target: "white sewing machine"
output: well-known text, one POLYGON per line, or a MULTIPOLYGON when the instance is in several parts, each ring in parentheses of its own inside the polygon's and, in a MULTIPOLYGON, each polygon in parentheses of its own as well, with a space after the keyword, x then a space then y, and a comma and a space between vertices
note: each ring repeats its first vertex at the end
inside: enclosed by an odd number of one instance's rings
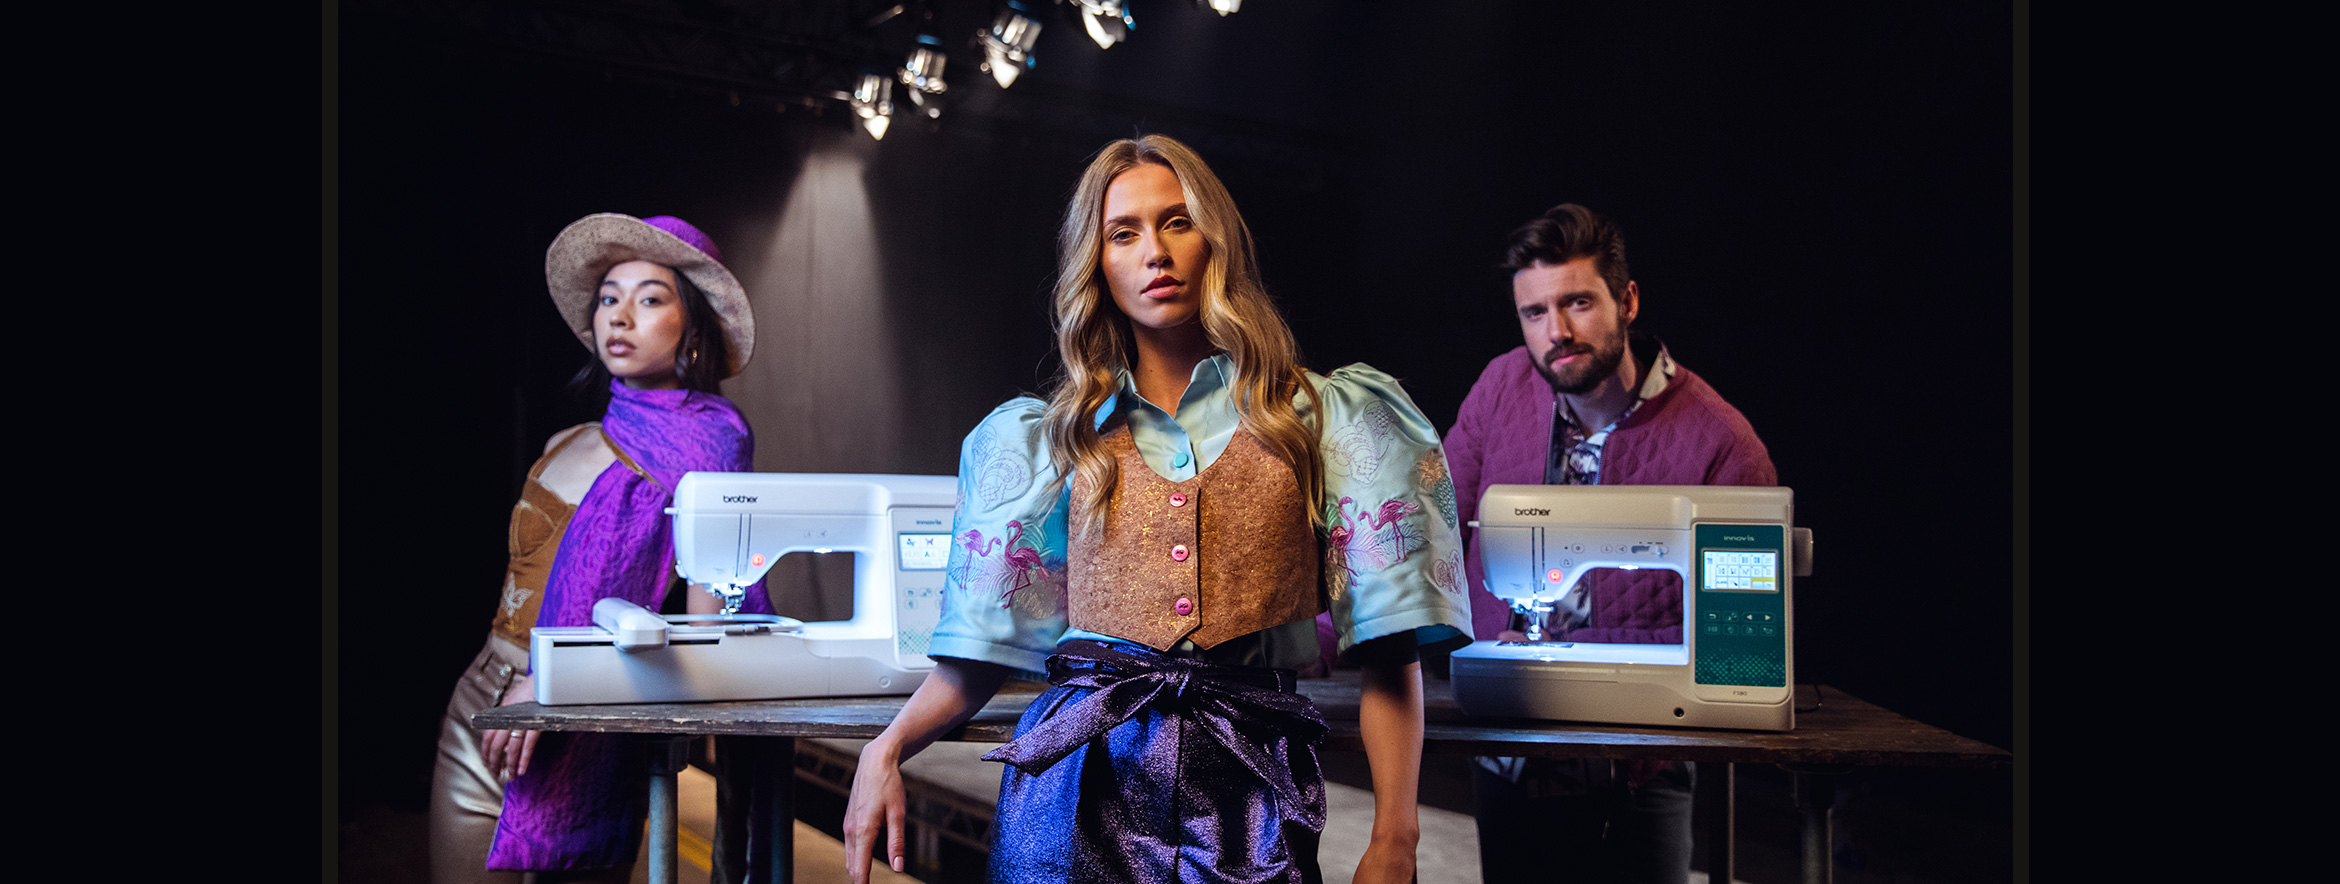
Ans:
MULTIPOLYGON (((1476 527, 1489 591, 1527 617, 1529 641, 1479 641, 1451 655, 1451 679, 1458 705, 1468 715, 1780 731, 1793 730, 1793 577, 1810 574, 1810 530, 1793 527, 1792 490, 1780 487, 1495 485, 1484 491, 1476 527), (1570 633, 1614 640, 1622 632, 1650 642, 1665 627, 1662 617, 1638 630, 1604 629, 1596 598, 1572 592, 1585 577, 1605 568, 1604 580, 1639 580, 1645 589, 1663 577, 1620 573, 1659 569, 1676 575, 1681 643, 1570 640, 1570 633), (1562 632, 1546 630, 1556 613, 1562 632)), ((1664 591, 1645 591, 1639 598, 1666 601, 1664 591)))
POLYGON ((910 693, 935 665, 924 655, 938 618, 948 552, 957 481, 951 476, 689 472, 678 482, 673 508, 676 570, 688 583, 708 585, 734 611, 746 587, 762 578, 782 556, 795 551, 854 553, 853 610, 850 620, 807 623, 771 614, 661 615, 620 599, 606 597, 595 604, 592 627, 539 627, 532 632, 531 659, 537 703, 550 705, 733 700, 910 693))

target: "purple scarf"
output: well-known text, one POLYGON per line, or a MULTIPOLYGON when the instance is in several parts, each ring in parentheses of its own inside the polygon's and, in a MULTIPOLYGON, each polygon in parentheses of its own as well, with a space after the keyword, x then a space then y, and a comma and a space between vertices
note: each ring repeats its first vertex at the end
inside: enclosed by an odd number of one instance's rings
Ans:
MULTIPOLYGON (((681 477, 688 471, 751 471, 753 432, 731 402, 718 395, 677 390, 634 390, 613 379, 602 430, 656 481, 648 481, 620 460, 600 474, 577 508, 557 550, 537 626, 590 626, 592 604, 613 595, 658 610, 673 572, 672 520, 664 512, 681 477)), ((640 837, 644 771, 642 748, 619 735, 549 732, 541 735, 527 773, 509 783, 487 865, 489 869, 556 870, 602 868, 633 864, 640 837)), ((742 612, 772 613, 760 581, 745 595, 742 612)))

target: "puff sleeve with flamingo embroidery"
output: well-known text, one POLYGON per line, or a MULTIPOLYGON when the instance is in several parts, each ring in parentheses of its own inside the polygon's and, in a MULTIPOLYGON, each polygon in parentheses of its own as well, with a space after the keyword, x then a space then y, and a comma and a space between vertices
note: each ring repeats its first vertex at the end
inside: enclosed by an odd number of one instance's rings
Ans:
POLYGON ((1320 449, 1325 467, 1324 521, 1327 531, 1324 571, 1331 616, 1342 653, 1361 642, 1411 629, 1423 645, 1471 635, 1454 488, 1435 429, 1393 377, 1361 364, 1339 368, 1326 377, 1310 376, 1325 404, 1320 449))
POLYGON ((1047 455, 1042 416, 1044 404, 1027 396, 1005 403, 988 415, 962 443, 951 551, 946 571, 942 614, 928 655, 979 660, 1037 673, 1065 631, 1065 533, 1068 504, 1047 455))

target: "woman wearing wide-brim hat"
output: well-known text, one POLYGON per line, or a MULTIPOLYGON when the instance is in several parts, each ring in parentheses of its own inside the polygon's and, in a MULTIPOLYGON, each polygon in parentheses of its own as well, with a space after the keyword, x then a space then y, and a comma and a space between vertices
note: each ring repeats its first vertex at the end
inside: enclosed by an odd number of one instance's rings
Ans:
MULTIPOLYGON (((618 596, 657 610, 673 584, 671 522, 663 515, 684 472, 752 470, 753 435, 743 415, 719 393, 718 382, 739 372, 752 354, 755 321, 745 293, 706 234, 679 219, 609 213, 579 219, 560 233, 546 254, 546 282, 561 316, 593 356, 575 379, 579 392, 608 394, 604 418, 556 433, 525 481, 509 527, 509 566, 486 644, 457 685, 441 729, 430 814, 432 875, 438 882, 515 880, 519 871, 545 872, 537 880, 625 879, 635 859, 641 832, 640 758, 607 735, 472 730, 468 716, 489 706, 534 700, 527 663, 531 627, 590 625, 590 607, 601 597, 618 596)), ((718 610, 717 598, 693 589, 686 608, 695 613, 718 610)), ((741 611, 771 612, 760 586, 750 589, 741 611)))

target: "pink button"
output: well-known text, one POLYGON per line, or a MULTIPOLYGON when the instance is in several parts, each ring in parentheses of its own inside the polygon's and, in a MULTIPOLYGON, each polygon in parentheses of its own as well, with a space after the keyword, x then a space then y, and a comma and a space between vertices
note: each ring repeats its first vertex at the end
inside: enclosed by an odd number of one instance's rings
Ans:
POLYGON ((1176 561, 1182 562, 1187 560, 1190 554, 1188 549, 1184 544, 1174 545, 1171 551, 1171 557, 1176 561))
POLYGON ((1175 602, 1174 609, 1178 615, 1183 616, 1190 614, 1194 606, 1190 599, 1182 597, 1175 602))
POLYGON ((1183 493, 1174 493, 1169 496, 1169 503, 1174 507, 1181 507, 1185 505, 1188 499, 1183 493))

